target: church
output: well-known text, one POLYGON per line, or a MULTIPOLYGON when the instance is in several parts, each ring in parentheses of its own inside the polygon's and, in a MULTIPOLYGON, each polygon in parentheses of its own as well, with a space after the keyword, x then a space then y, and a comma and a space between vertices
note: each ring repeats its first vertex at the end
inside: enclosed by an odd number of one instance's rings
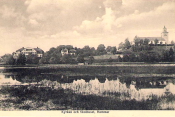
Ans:
POLYGON ((169 44, 169 40, 168 40, 168 32, 167 32, 167 28, 164 26, 162 33, 161 33, 161 37, 139 37, 139 36, 135 36, 134 41, 135 39, 138 39, 138 40, 145 40, 145 39, 148 39, 149 40, 149 44, 155 44, 155 42, 156 42, 157 44, 169 44), (155 41, 156 40, 156 41, 155 41))

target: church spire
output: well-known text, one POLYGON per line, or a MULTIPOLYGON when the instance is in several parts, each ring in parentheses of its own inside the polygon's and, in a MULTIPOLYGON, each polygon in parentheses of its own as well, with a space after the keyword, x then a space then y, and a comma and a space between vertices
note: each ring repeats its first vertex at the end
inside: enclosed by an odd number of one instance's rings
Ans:
POLYGON ((164 25, 163 32, 167 32, 167 29, 164 25))
POLYGON ((165 38, 166 44, 170 43, 168 41, 168 34, 167 29, 164 25, 163 32, 162 31, 161 36, 164 40, 165 38))

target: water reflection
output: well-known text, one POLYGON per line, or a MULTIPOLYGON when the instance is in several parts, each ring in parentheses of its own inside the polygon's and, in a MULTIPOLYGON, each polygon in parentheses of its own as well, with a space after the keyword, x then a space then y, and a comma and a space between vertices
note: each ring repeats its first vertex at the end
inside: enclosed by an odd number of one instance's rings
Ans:
MULTIPOLYGON (((80 94, 87 95, 93 94, 103 96, 114 96, 119 95, 120 100, 128 100, 132 99, 141 100, 145 99, 144 100, 152 98, 153 95, 160 96, 170 94, 170 93, 175 94, 174 87, 175 89, 175 80, 171 77, 127 77, 114 75, 108 76, 104 75, 100 75, 78 74, 72 74, 71 72, 65 73, 61 71, 62 72, 51 72, 35 69, 7 69, 2 71, 2 68, 0 71, 0 85, 23 85, 33 83, 41 84, 44 80, 50 81, 54 81, 53 82, 52 86, 55 88, 61 87, 65 89, 71 89, 76 93, 80 94)), ((47 86, 49 85, 48 83, 47 86)))

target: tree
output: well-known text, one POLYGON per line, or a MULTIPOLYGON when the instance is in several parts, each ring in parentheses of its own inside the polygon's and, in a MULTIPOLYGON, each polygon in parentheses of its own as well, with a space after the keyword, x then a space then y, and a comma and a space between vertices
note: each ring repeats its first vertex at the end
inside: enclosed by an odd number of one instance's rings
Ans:
POLYGON ((157 45, 159 41, 160 40, 156 39, 154 41, 155 45, 157 45))
POLYGON ((92 56, 90 56, 88 60, 88 63, 91 64, 94 62, 94 57, 92 56))
POLYGON ((24 54, 20 53, 17 59, 16 64, 19 65, 25 65, 26 63, 26 58, 24 54))
POLYGON ((125 49, 129 49, 131 46, 131 44, 128 39, 129 38, 125 39, 124 47, 125 49))
POLYGON ((144 39, 144 43, 143 41, 144 45, 148 45, 150 41, 149 39, 144 39))
POLYGON ((92 54, 91 51, 90 47, 87 45, 83 47, 83 52, 84 56, 90 56, 92 54))
POLYGON ((67 64, 68 63, 72 63, 72 56, 70 54, 66 54, 62 56, 61 59, 61 63, 67 64))
POLYGON ((83 55, 78 55, 77 60, 78 63, 84 63, 85 62, 84 57, 83 55))
POLYGON ((26 63, 29 64, 38 64, 40 59, 36 54, 28 53, 30 54, 26 56, 26 63))
POLYGON ((135 46, 139 46, 140 44, 140 39, 136 38, 134 40, 135 46))
POLYGON ((111 52, 112 54, 116 54, 117 50, 115 45, 114 47, 111 48, 111 52))
POLYGON ((172 46, 169 51, 169 60, 171 63, 174 59, 174 52, 172 48, 172 46))
POLYGON ((129 62, 130 60, 129 55, 125 54, 123 57, 123 61, 125 62, 129 62))
POLYGON ((9 54, 6 54, 1 57, 3 62, 6 64, 11 65, 13 65, 15 62, 15 58, 14 60, 13 55, 9 54))
POLYGON ((107 52, 111 52, 112 47, 111 46, 107 46, 106 51, 107 52))
POLYGON ((124 49, 124 45, 122 41, 119 45, 118 50, 123 50, 124 49))
POLYGON ((91 53, 93 55, 91 56, 96 55, 96 51, 94 47, 89 48, 91 49, 91 53))
POLYGON ((83 55, 84 54, 83 49, 79 48, 77 48, 76 53, 76 55, 80 55, 79 54, 83 55))
POLYGON ((65 45, 65 48, 69 49, 67 50, 73 49, 73 46, 71 45, 65 45))
POLYGON ((161 58, 163 62, 168 62, 169 60, 169 51, 168 50, 164 50, 162 53, 162 57, 161 58))
POLYGON ((50 64, 56 64, 56 58, 55 57, 51 57, 49 61, 50 64))
POLYGON ((104 44, 100 44, 97 48, 97 52, 99 56, 100 55, 106 54, 106 52, 104 44))
POLYGON ((47 64, 48 62, 46 58, 46 56, 44 56, 39 60, 39 64, 47 64))
POLYGON ((174 46, 175 43, 172 39, 171 44, 173 44, 174 46))
POLYGON ((143 45, 144 44, 144 40, 142 39, 139 40, 140 45, 143 45))
POLYGON ((117 62, 122 62, 122 59, 120 55, 119 55, 117 59, 119 61, 117 62))

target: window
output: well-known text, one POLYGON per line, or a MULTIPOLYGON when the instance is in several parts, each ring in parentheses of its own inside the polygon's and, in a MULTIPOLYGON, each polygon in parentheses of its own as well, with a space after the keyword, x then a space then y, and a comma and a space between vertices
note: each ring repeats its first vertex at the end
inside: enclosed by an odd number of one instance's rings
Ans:
POLYGON ((26 49, 26 51, 32 51, 32 49, 26 49))

